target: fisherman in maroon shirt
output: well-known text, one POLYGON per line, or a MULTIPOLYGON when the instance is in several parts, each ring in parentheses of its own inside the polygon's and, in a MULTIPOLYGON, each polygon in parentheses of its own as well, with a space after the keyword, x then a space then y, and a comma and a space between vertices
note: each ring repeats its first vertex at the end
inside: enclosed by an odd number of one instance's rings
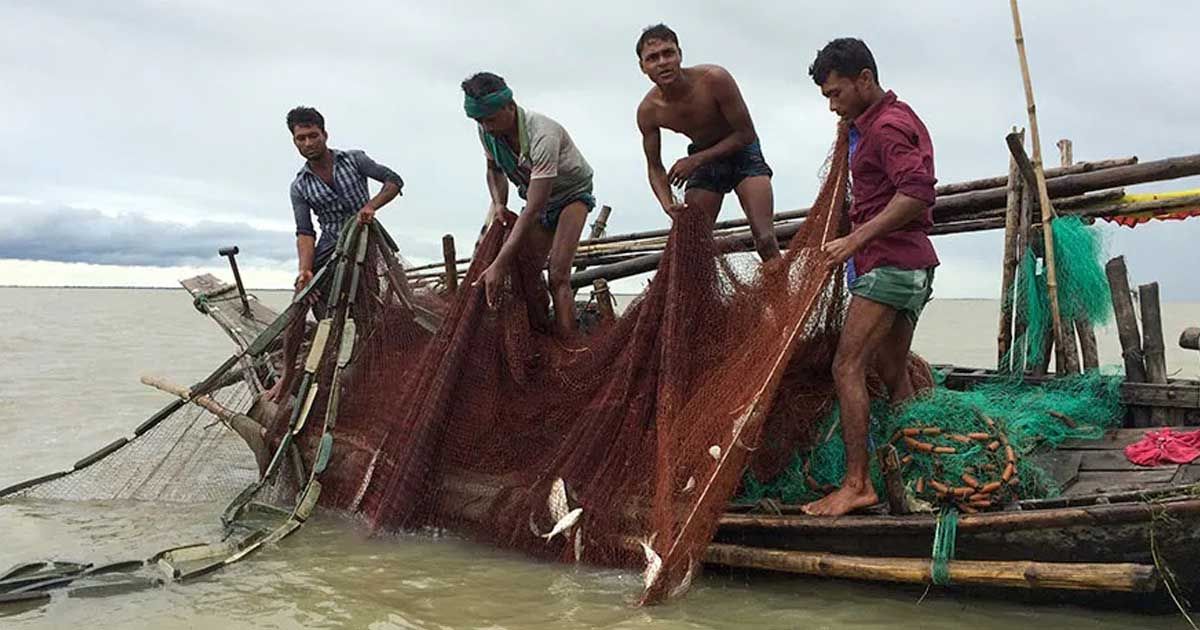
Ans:
POLYGON ((891 404, 899 404, 915 394, 905 366, 917 319, 931 296, 934 268, 939 263, 928 234, 932 221, 931 209, 935 200, 933 147, 926 127, 909 106, 881 88, 873 55, 860 39, 844 38, 831 41, 819 53, 808 71, 835 113, 850 124, 852 194, 850 234, 825 244, 831 267, 848 262, 852 298, 833 364, 846 455, 846 476, 840 489, 803 507, 807 514, 837 516, 878 503, 869 475, 868 442, 870 396, 867 389, 867 372, 873 368, 888 387, 891 404))

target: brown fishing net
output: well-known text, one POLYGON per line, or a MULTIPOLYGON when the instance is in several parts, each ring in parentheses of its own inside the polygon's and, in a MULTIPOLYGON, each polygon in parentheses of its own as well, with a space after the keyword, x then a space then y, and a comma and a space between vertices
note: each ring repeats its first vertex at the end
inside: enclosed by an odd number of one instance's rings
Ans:
MULTIPOLYGON (((481 241, 463 287, 446 309, 436 334, 418 323, 390 251, 371 238, 364 283, 351 311, 358 337, 353 363, 342 378, 332 457, 322 480, 321 505, 359 512, 374 529, 446 528, 542 557, 620 567, 646 567, 646 603, 686 588, 753 453, 763 445, 764 425, 771 438, 757 466, 775 469, 828 410, 831 393, 829 367, 843 310, 843 282, 833 282, 820 245, 840 235, 848 193, 847 142, 841 133, 825 181, 811 213, 781 259, 748 272, 729 263, 706 218, 687 214, 675 220, 658 272, 646 290, 618 319, 576 339, 564 340, 552 336, 547 292, 536 260, 524 260, 512 270, 507 290, 496 311, 487 308, 481 288, 470 286, 497 254, 505 236, 502 226, 493 226, 481 241)), ((313 460, 322 431, 311 421, 298 435, 307 461, 313 460)), ((315 379, 319 390, 330 388, 334 359, 327 353, 315 379)), ((309 414, 319 418, 326 410, 318 403, 309 414)))
MULTIPOLYGON (((840 269, 830 270, 820 246, 844 232, 848 187, 847 138, 843 128, 835 145, 821 191, 782 259, 763 265, 740 265, 726 255, 730 243, 715 239, 709 219, 689 213, 675 219, 655 279, 621 316, 571 340, 554 337, 540 260, 524 259, 513 268, 498 308, 488 309, 482 289, 471 285, 501 249, 505 227, 493 224, 478 246, 464 286, 449 298, 414 289, 384 230, 347 227, 335 257, 318 282, 326 314, 313 335, 295 402, 274 413, 254 413, 247 399, 225 400, 242 428, 261 421, 271 456, 259 453, 260 478, 246 484, 224 511, 222 541, 160 552, 148 560, 166 566, 174 580, 203 575, 294 532, 319 505, 360 515, 373 530, 442 528, 544 558, 645 570, 644 604, 685 592, 748 465, 764 480, 780 469, 831 408, 830 368, 846 300, 840 269)), ((260 380, 285 325, 302 326, 303 301, 317 296, 308 293, 209 377, 182 395, 191 399, 223 390, 241 365, 260 380)), ((219 480, 244 466, 207 472, 163 465, 173 458, 169 448, 155 455, 136 439, 94 470, 101 473, 136 455, 144 470, 181 471, 172 481, 197 474, 219 480)), ((191 427, 183 416, 195 408, 180 401, 162 427, 191 427)), ((157 480, 137 478, 136 488, 160 488, 157 480)), ((86 481, 78 471, 52 484, 86 481)), ((21 493, 49 492, 33 481, 21 493)))

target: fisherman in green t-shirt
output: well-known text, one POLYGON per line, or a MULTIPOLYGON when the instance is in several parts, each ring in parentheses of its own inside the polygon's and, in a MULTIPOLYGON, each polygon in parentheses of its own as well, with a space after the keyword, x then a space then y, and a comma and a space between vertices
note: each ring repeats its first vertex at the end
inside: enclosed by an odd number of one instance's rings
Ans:
POLYGON ((486 180, 491 199, 490 217, 503 222, 508 202, 509 180, 516 185, 519 196, 526 202, 500 252, 476 283, 484 285, 489 306, 494 306, 499 288, 517 255, 536 255, 539 261, 548 258, 548 282, 554 306, 557 333, 564 336, 575 330, 574 294, 569 283, 572 264, 587 215, 595 204, 592 188, 592 170, 564 128, 554 120, 518 106, 503 78, 489 72, 480 72, 465 80, 461 86, 465 95, 464 105, 467 116, 476 121, 487 163, 486 180))

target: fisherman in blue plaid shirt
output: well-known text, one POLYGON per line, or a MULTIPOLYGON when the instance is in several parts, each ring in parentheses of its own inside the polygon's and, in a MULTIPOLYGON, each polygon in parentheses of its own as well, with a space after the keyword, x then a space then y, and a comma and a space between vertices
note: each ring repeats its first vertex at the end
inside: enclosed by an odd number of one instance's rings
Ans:
MULTIPOLYGON (((401 177, 391 169, 374 161, 362 150, 341 150, 329 148, 324 118, 315 108, 297 107, 287 113, 287 125, 295 145, 306 162, 291 184, 290 195, 296 226, 299 272, 295 282, 295 291, 302 291, 333 255, 339 233, 346 222, 355 216, 360 223, 372 223, 376 212, 400 194, 403 184, 401 177), (367 178, 382 182, 382 189, 373 197, 369 195, 367 178), (313 224, 314 214, 321 230, 319 240, 313 224)), ((267 395, 270 400, 281 403, 289 394, 294 376, 294 364, 302 336, 290 329, 285 336, 285 352, 283 373, 267 395)), ((319 302, 312 305, 320 318, 319 302)))

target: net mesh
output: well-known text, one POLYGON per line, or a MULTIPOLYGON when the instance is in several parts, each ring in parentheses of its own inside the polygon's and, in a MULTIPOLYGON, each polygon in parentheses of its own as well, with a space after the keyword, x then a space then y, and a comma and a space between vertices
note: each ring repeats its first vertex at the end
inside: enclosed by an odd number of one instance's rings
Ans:
MULTIPOLYGON (((684 215, 674 222, 656 277, 620 318, 583 337, 564 340, 551 335, 548 295, 537 259, 522 259, 512 270, 501 303, 492 311, 472 283, 495 257, 505 237, 502 225, 488 230, 478 247, 463 290, 445 306, 437 333, 417 325, 412 306, 401 299, 403 278, 390 278, 385 270, 398 268, 386 247, 369 248, 364 284, 350 312, 359 338, 351 368, 341 377, 332 459, 321 480, 321 504, 360 514, 373 529, 445 528, 548 559, 647 569, 645 602, 654 602, 686 587, 765 427, 775 427, 773 452, 792 451, 790 442, 807 436, 830 405, 829 368, 843 311, 844 287, 832 277, 819 246, 841 233, 847 199, 847 144, 843 129, 814 209, 781 258, 751 273, 732 268, 705 217, 684 215)), ((296 436, 306 460, 313 461, 323 432, 311 420, 296 436)), ((313 378, 321 392, 332 386, 333 359, 327 352, 313 378)), ((281 416, 270 436, 276 442, 287 434, 281 416)), ((318 418, 328 409, 318 401, 309 415, 318 418)))
MULTIPOLYGON (((674 222, 655 278, 621 316, 584 336, 564 340, 553 336, 541 259, 525 258, 512 267, 498 309, 489 309, 475 281, 496 256, 506 235, 504 225, 493 225, 478 245, 463 288, 450 300, 412 289, 385 231, 347 227, 323 285, 327 317, 317 329, 296 401, 263 422, 271 457, 264 480, 244 485, 254 466, 243 445, 239 465, 211 456, 207 430, 219 433, 219 444, 238 438, 188 405, 98 465, 25 492, 59 497, 112 496, 171 500, 186 489, 207 497, 238 494, 222 516, 237 540, 208 550, 225 564, 292 532, 306 519, 314 504, 357 514, 374 530, 444 528, 543 558, 646 570, 642 603, 653 603, 686 590, 747 465, 768 476, 784 468, 798 444, 809 443, 832 404, 830 368, 847 297, 840 273, 828 265, 820 246, 844 232, 848 189, 847 133, 840 128, 818 198, 782 258, 748 270, 723 256, 732 243, 714 238, 709 219, 686 213, 674 222), (270 497, 295 506, 273 512, 268 523, 248 523, 270 497), (214 486, 182 488, 200 479, 214 486)), ((217 393, 235 410, 248 407, 244 389, 228 388, 217 393)), ((243 357, 235 357, 194 390, 204 394, 243 357)), ((259 358, 281 326, 265 333, 244 354, 259 358)), ((206 555, 190 551, 166 557, 179 563, 206 555)), ((294 303, 281 320, 301 327, 294 303)), ((208 571, 211 563, 181 575, 208 571)))

